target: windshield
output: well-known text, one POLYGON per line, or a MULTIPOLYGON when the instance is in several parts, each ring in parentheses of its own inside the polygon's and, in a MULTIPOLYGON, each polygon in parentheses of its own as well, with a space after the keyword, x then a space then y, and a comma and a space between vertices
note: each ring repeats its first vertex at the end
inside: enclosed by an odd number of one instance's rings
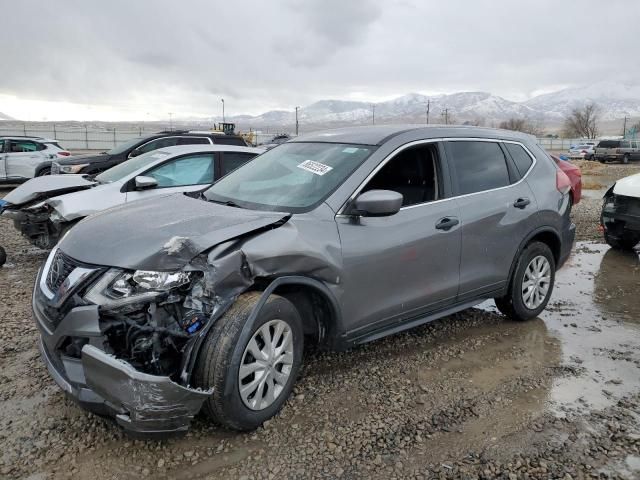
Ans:
POLYGON ((142 137, 138 137, 121 144, 106 152, 107 154, 114 155, 120 154, 128 150, 136 145, 145 139, 142 137))
POLYGON ((101 183, 111 183, 122 179, 128 176, 135 171, 155 162, 170 155, 168 152, 156 150, 141 155, 125 161, 111 168, 96 176, 95 180, 101 183))
POLYGON ((346 144, 316 143, 286 143, 259 156, 221 179, 204 193, 208 200, 224 203, 229 202, 241 207, 260 210, 283 211, 292 213, 308 211, 327 198, 373 151, 375 147, 346 144))

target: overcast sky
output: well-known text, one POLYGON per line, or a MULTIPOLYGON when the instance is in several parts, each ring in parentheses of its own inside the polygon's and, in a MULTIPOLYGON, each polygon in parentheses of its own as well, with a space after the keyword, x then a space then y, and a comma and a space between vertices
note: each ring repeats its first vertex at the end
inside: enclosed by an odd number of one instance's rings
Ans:
POLYGON ((1 14, 0 49, 3 66, 0 70, 0 111, 23 120, 97 119, 108 120, 149 120, 193 116, 221 115, 221 98, 225 99, 227 114, 257 114, 272 109, 287 109, 328 98, 380 101, 411 92, 430 94, 483 90, 517 101, 564 87, 606 80, 614 71, 616 80, 638 83, 640 76, 639 46, 640 0, 273 0, 269 1, 159 0, 4 0, 1 14))

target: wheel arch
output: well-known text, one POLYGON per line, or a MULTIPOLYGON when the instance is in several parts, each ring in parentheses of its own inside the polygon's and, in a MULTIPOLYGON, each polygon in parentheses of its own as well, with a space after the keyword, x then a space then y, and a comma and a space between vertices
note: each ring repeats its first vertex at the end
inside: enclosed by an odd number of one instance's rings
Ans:
POLYGON ((34 177, 37 177, 40 172, 44 169, 47 168, 51 168, 52 164, 52 160, 49 160, 42 162, 37 165, 34 170, 34 177))

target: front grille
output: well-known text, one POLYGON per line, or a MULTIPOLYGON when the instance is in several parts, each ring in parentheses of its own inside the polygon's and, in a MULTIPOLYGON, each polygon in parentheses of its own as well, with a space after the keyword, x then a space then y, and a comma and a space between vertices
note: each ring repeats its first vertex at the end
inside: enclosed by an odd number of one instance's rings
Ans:
POLYGON ((69 275, 76 267, 80 266, 79 264, 64 254, 61 250, 58 249, 49 267, 49 271, 47 272, 46 283, 48 288, 53 292, 57 291, 69 275))

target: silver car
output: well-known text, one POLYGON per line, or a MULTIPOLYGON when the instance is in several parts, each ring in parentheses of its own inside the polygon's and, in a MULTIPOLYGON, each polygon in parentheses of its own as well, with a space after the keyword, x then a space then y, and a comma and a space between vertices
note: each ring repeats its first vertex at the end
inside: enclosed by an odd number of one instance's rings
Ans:
POLYGON ((537 317, 547 305, 553 291, 555 272, 569 256, 576 229, 569 218, 571 182, 531 135, 483 128, 391 125, 340 129, 296 137, 227 175, 197 198, 181 195, 158 197, 115 208, 83 220, 64 237, 49 256, 36 281, 32 306, 40 333, 43 358, 54 380, 84 407, 112 417, 126 430, 138 433, 184 432, 201 408, 210 419, 229 428, 248 430, 258 427, 283 407, 301 370, 304 349, 311 343, 330 349, 345 349, 438 319, 492 298, 507 316, 519 321, 537 317))
POLYGON ((2 215, 12 219, 16 228, 36 246, 46 249, 53 247, 64 233, 80 220, 89 215, 121 204, 143 199, 180 192, 194 192, 205 189, 221 177, 260 154, 265 149, 222 145, 185 145, 156 150, 128 160, 98 175, 92 179, 82 175, 53 175, 32 179, 9 193, 3 200, 2 215))
POLYGON ((31 178, 50 174, 52 161, 70 156, 69 152, 63 149, 56 140, 39 137, 4 136, 0 138, 0 183, 13 183, 22 182, 31 178))

